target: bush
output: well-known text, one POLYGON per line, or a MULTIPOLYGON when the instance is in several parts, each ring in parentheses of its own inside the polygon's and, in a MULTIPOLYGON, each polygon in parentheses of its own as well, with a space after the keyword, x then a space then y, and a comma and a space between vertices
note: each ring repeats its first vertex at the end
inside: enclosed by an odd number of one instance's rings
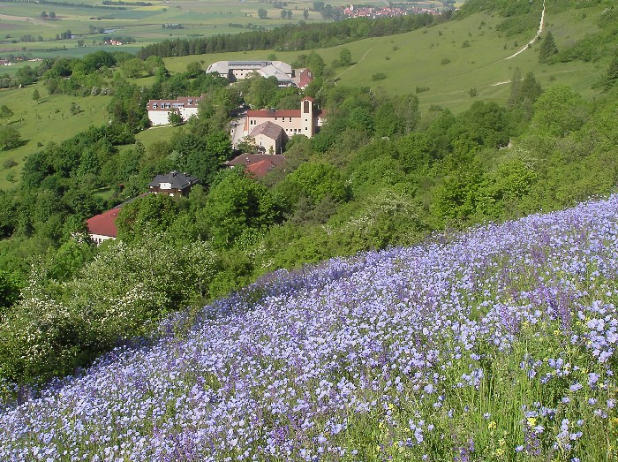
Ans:
POLYGON ((372 80, 375 81, 383 80, 387 77, 385 73, 380 72, 372 75, 372 80))

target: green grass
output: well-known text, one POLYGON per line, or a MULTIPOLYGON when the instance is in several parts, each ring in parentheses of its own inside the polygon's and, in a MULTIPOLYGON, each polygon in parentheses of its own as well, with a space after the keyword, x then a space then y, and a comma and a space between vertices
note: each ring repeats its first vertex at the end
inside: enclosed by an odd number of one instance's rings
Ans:
POLYGON ((0 90, 0 104, 5 104, 13 111, 14 115, 8 119, 3 119, 2 123, 8 123, 19 131, 25 144, 15 149, 7 151, 0 151, 0 189, 11 189, 16 183, 10 179, 18 180, 25 157, 39 148, 38 144, 45 145, 50 142, 60 142, 69 138, 93 125, 98 126, 106 122, 108 118, 105 108, 109 101, 109 97, 103 96, 76 97, 64 95, 55 95, 49 96, 41 83, 27 88, 6 90, 0 90), (73 101, 81 108, 81 112, 75 115, 71 114, 70 108, 73 101), (38 103, 32 100, 32 93, 36 87, 42 97, 38 103), (16 166, 6 169, 3 163, 8 160, 18 162, 16 166))
MULTIPOLYGON (((336 70, 334 78, 341 85, 367 87, 393 94, 415 93, 418 86, 430 89, 419 94, 422 109, 427 109, 432 105, 441 105, 457 112, 464 110, 476 99, 505 102, 509 96, 510 86, 504 83, 510 80, 517 66, 524 74, 532 70, 543 87, 557 83, 569 85, 588 98, 596 93, 591 88, 591 83, 598 80, 607 67, 607 62, 593 63, 576 62, 547 65, 538 63, 538 44, 509 61, 504 59, 516 51, 533 36, 534 32, 508 38, 494 29, 501 19, 482 14, 476 14, 467 18, 399 35, 362 40, 341 46, 316 50, 328 65, 337 58, 342 47, 347 47, 352 53, 354 65, 336 70), (371 77, 382 72, 386 78, 376 81, 371 77), (469 94, 469 89, 477 89, 477 96, 473 99, 469 94), (462 47, 465 40, 471 45, 462 47), (448 59, 448 64, 441 64, 448 59)), ((580 9, 546 16, 559 48, 568 46, 589 32, 597 30, 595 23, 601 12, 600 8, 588 8, 584 19, 580 9)), ((184 71, 190 62, 199 61, 205 66, 219 60, 264 58, 273 51, 251 51, 170 58, 165 59, 167 68, 175 72, 184 71)), ((291 62, 302 52, 274 52, 278 59, 291 62)))
MULTIPOLYGON (((20 2, 3 2, 0 20, 0 55, 12 53, 24 53, 29 56, 44 57, 58 55, 80 56, 80 50, 77 46, 77 40, 83 39, 88 48, 95 48, 102 44, 103 34, 91 33, 89 26, 116 30, 111 35, 135 37, 138 47, 169 38, 234 33, 249 30, 237 27, 230 27, 230 23, 245 26, 252 24, 269 29, 288 22, 294 24, 304 19, 303 10, 312 8, 312 0, 294 0, 286 2, 285 9, 292 10, 293 16, 290 20, 281 20, 281 9, 274 8, 268 3, 256 0, 217 0, 176 2, 172 3, 155 0, 148 0, 153 6, 124 6, 125 9, 105 8, 99 0, 80 1, 75 3, 86 3, 96 7, 66 6, 20 2), (69 30, 80 37, 64 40, 54 40, 57 34, 69 30), (20 38, 27 34, 44 38, 42 42, 23 42, 20 38), (42 11, 56 12, 56 20, 46 20, 40 17, 42 11), (183 29, 163 29, 161 24, 182 23, 183 29), (268 13, 268 19, 259 19, 258 8, 265 8, 268 13), (45 49, 67 47, 62 51, 56 51, 46 54, 45 49)), ((320 22, 324 19, 319 12, 311 11, 306 22, 320 22)), ((430 0, 425 2, 413 2, 409 5, 441 6, 441 2, 430 0)), ((333 0, 326 3, 336 6, 348 6, 348 0, 333 0)), ((385 6, 382 2, 375 0, 374 5, 385 6)), ((129 44, 126 51, 135 52, 129 44)))

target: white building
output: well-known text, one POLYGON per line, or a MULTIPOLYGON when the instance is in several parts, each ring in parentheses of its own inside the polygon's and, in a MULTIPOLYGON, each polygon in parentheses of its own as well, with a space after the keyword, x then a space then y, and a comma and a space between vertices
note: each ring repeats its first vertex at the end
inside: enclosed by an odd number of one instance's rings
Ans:
POLYGON ((279 83, 279 86, 290 86, 295 84, 293 79, 295 76, 295 72, 289 64, 279 61, 218 61, 208 66, 206 73, 217 73, 218 75, 231 81, 235 81, 247 78, 256 73, 266 78, 275 77, 279 83))
POLYGON ((177 112, 181 117, 183 121, 187 121, 192 115, 197 117, 199 104, 204 97, 203 95, 199 97, 180 97, 174 100, 148 100, 147 107, 148 116, 152 126, 165 125, 169 124, 169 116, 170 112, 177 112))
POLYGON ((232 140, 235 146, 248 137, 252 139, 268 153, 272 151, 276 154, 281 152, 287 140, 296 134, 304 135, 309 138, 313 137, 324 123, 324 112, 314 107, 313 98, 306 97, 301 100, 299 109, 286 109, 276 110, 264 109, 247 111, 244 118, 237 121, 233 124, 232 140))

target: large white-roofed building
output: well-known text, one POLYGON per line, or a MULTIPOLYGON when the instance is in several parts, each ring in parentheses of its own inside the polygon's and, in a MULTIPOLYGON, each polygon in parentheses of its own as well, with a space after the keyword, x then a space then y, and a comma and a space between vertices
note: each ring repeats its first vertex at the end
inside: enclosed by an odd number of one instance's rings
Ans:
POLYGON ((279 83, 279 86, 290 86, 295 84, 293 79, 295 76, 295 72, 289 64, 281 61, 218 61, 208 66, 206 73, 217 73, 218 75, 231 81, 235 81, 247 78, 256 73, 266 78, 275 77, 279 83))

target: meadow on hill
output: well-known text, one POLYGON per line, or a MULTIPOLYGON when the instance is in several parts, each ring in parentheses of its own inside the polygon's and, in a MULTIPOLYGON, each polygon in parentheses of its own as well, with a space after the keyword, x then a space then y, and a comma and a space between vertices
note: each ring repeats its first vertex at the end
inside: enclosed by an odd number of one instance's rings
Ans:
POLYGON ((52 382, 39 396, 28 396, 27 389, 19 389, 19 402, 0 408, 0 458, 7 460, 101 460, 216 461, 220 460, 365 461, 521 460, 610 461, 618 458, 617 367, 618 321, 616 279, 618 268, 618 196, 563 211, 475 229, 467 233, 438 235, 420 246, 359 254, 349 259, 335 259, 294 272, 278 271, 231 296, 212 303, 193 315, 181 312, 161 322, 156 334, 140 343, 114 350, 76 376, 52 382))
MULTIPOLYGON (((519 47, 496 39, 528 41, 538 25, 540 2, 469 0, 482 11, 465 10, 457 18, 421 16, 403 20, 357 21, 312 25, 212 41, 176 41, 142 49, 141 59, 125 53, 96 52, 79 59, 43 60, 38 67, 0 78, 1 85, 26 86, 0 93, 11 98, 10 106, 0 103, 3 141, 21 124, 26 145, 2 151, 2 160, 15 156, 5 178, 10 188, 0 191, 0 385, 7 428, 16 434, 1 450, 27 460, 61 449, 66 459, 101 449, 100 458, 117 456, 95 432, 118 424, 109 438, 139 458, 199 458, 210 449, 220 457, 243 458, 246 450, 259 459, 270 458, 315 458, 367 459, 421 457, 466 459, 473 448, 479 459, 576 458, 587 450, 600 459, 615 457, 615 448, 603 438, 614 433, 615 310, 611 276, 614 265, 615 197, 567 211, 459 234, 445 231, 511 220, 615 193, 618 182, 618 58, 615 54, 617 13, 606 0, 552 2, 546 24, 563 24, 512 60, 503 59, 519 47), (307 94, 328 120, 313 137, 291 136, 285 149, 286 165, 259 179, 224 166, 234 155, 227 128, 240 106, 296 108, 307 94), (273 52, 300 67, 309 66, 317 77, 307 89, 279 88, 275 81, 255 76, 234 84, 202 71, 208 60, 235 56, 258 57, 257 52, 169 58, 157 56, 194 51, 204 44, 224 49, 300 40, 320 31, 314 43, 342 44, 318 51, 273 52), (441 95, 432 84, 387 86, 399 68, 380 66, 356 73, 380 54, 360 62, 358 44, 379 43, 378 50, 395 52, 392 39, 432 44, 452 31, 463 43, 439 42, 452 61, 434 66, 462 70, 461 87, 440 106, 423 100, 441 95), (37 413, 47 398, 60 410, 69 391, 96 382, 104 391, 110 368, 129 375, 142 354, 154 360, 145 384, 137 380, 122 404, 110 405, 111 396, 88 393, 95 407, 75 406, 86 414, 107 410, 90 428, 76 417, 63 429, 64 415, 37 413), (199 116, 180 125, 148 129, 147 100, 205 94, 199 116), (173 171, 189 172, 200 180, 187 197, 145 194, 154 175, 173 171), (97 246, 87 237, 85 219, 123 203, 116 222, 117 239, 97 246), (469 89, 467 60, 476 46, 495 58, 493 64, 471 73, 490 80, 504 78, 494 102, 480 85, 469 89), (195 343, 209 353, 226 342, 239 347, 209 369, 200 367, 203 355, 187 360, 184 354, 195 343), (398 379, 375 369, 397 352, 420 369, 398 379), (274 405, 255 422, 218 423, 223 408, 238 412, 274 405), (185 425, 188 385, 205 407, 196 425, 185 425), (279 395, 285 380, 296 381, 316 393, 289 402, 279 395), (157 367, 175 359, 182 374, 194 366, 204 375, 167 375, 157 367), (303 343, 302 319, 318 338, 335 339, 328 346, 303 343), (313 356, 314 348, 349 348, 346 358, 313 356), (415 32, 352 42, 357 34, 382 34, 385 28, 415 32), (85 376, 84 369, 119 345, 134 345, 115 350, 125 363, 106 356, 85 376), (302 374, 311 365, 341 390, 302 374), (335 257, 352 257, 290 274, 285 272, 335 257), (250 380, 273 371, 270 391, 250 380), (56 122, 51 143, 36 121, 56 122), (300 338, 282 333, 286 312, 300 338), (156 437, 184 452, 166 454, 156 437), (64 438, 69 433, 95 435, 89 441, 64 438), (307 353, 299 360, 287 361, 294 347, 307 353), (399 407, 392 386, 410 401, 399 407), (27 401, 42 389, 49 394, 41 401, 27 401), (349 405, 370 403, 365 415, 349 405), (280 337, 250 337, 268 329, 280 337), (353 269, 352 273, 327 270, 333 265, 353 269), (248 387, 230 389, 228 378, 248 387), (505 401, 515 402, 513 410, 499 409, 505 401), (182 435, 175 423, 198 435, 182 435), (264 322, 261 332, 245 322, 264 322), (339 448, 358 447, 356 456, 339 448), (235 343, 237 334, 252 343, 235 343), (136 425, 123 433, 131 417, 136 425), (127 418, 125 404, 136 411, 127 418)), ((457 87, 447 71, 435 75, 445 86, 457 87)))

